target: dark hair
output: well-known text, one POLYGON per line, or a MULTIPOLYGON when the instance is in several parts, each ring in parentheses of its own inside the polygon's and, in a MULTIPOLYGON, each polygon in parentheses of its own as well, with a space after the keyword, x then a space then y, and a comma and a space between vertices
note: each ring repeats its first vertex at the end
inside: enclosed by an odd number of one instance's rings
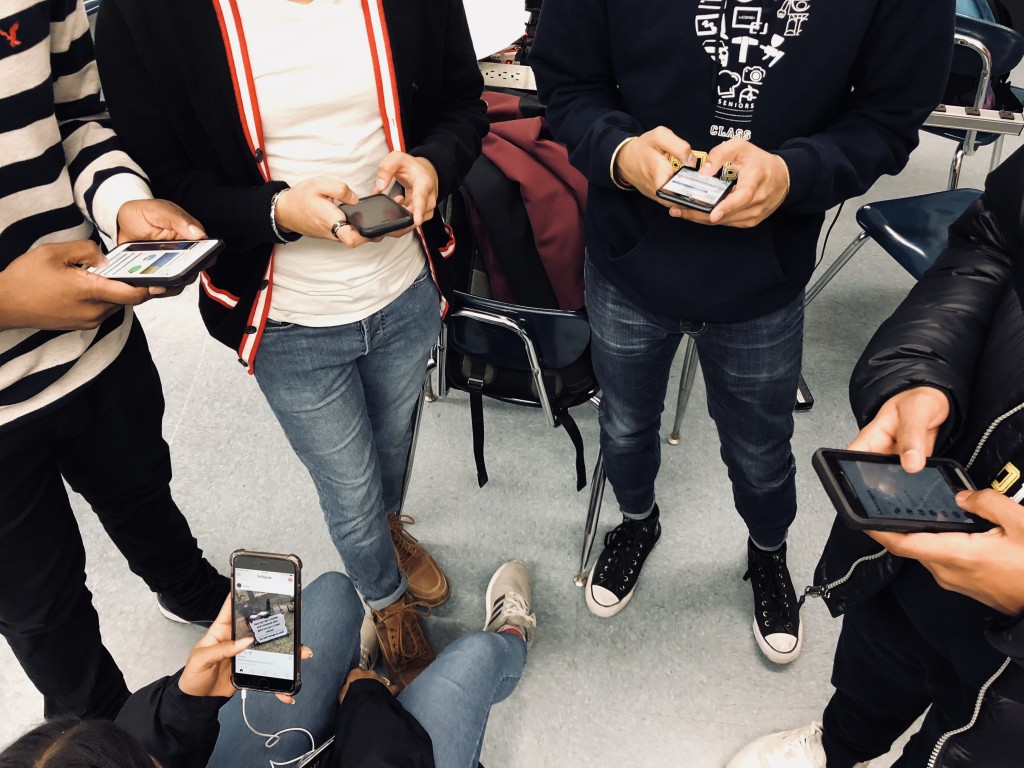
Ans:
POLYGON ((74 718, 65 718, 45 723, 23 735, 0 753, 0 768, 103 768, 154 768, 155 762, 129 733, 111 721, 103 720, 81 720, 74 718))

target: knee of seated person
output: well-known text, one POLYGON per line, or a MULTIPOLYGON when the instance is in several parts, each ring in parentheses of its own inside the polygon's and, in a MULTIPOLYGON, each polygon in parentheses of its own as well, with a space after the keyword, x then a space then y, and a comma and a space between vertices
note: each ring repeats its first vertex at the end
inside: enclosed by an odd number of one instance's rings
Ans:
POLYGON ((327 609, 332 612, 355 613, 364 613, 362 601, 348 576, 336 571, 328 571, 315 578, 303 591, 303 601, 305 610, 315 606, 317 610, 327 609))
POLYGON ((453 651, 465 657, 464 662, 476 666, 486 666, 500 659, 508 650, 504 639, 494 632, 477 631, 462 636, 451 646, 453 651))

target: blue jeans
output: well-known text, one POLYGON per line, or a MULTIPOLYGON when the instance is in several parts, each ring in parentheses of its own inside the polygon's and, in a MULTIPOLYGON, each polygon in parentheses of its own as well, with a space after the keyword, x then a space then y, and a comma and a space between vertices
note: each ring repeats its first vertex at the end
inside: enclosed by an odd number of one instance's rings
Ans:
POLYGON ((785 307, 750 321, 714 324, 668 318, 646 311, 614 286, 588 260, 585 273, 586 301, 592 332, 592 353, 595 372, 601 385, 600 438, 606 472, 623 514, 630 517, 644 517, 655 502, 655 482, 660 466, 661 441, 659 431, 672 361, 684 334, 694 336, 706 386, 709 412, 717 427, 723 459, 732 483, 735 505, 756 545, 769 549, 781 545, 796 513, 795 464, 790 445, 803 342, 803 294, 785 307))
POLYGON ((413 284, 388 306, 364 320, 339 326, 319 328, 267 321, 255 366, 255 377, 294 450, 313 478, 330 535, 356 588, 375 610, 396 602, 406 590, 407 578, 400 572, 385 516, 399 512, 404 475, 411 445, 415 408, 422 389, 429 354, 440 330, 439 297, 426 268, 413 284))
MULTIPOLYGON (((403 706, 430 734, 437 768, 477 768, 483 736, 491 706, 511 694, 520 679, 526 660, 526 643, 513 634, 474 632, 456 640, 398 697, 403 706)), ((255 729, 269 734, 291 726, 309 729, 319 747, 331 734, 337 696, 350 670, 358 664, 359 632, 364 610, 356 591, 346 576, 336 572, 323 574, 303 591, 302 639, 314 652, 314 657, 302 663, 302 686, 294 705, 284 705, 271 694, 252 692, 246 706, 249 719, 255 729)), ((207 767, 264 766, 272 759, 281 763, 309 750, 309 740, 302 734, 288 733, 270 750, 264 746, 265 739, 250 733, 242 719, 240 696, 235 696, 220 711, 221 732, 207 767)))

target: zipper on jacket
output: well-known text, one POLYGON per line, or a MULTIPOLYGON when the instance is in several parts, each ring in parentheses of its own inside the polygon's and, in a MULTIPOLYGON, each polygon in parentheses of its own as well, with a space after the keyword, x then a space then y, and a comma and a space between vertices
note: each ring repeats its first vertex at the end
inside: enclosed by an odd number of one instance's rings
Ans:
POLYGON ((1000 416, 993 421, 982 435, 978 444, 965 468, 969 470, 992 433, 1003 421, 1024 408, 1024 403, 1022 403, 1000 416))
POLYGON ((873 554, 861 557, 852 564, 847 572, 840 578, 821 586, 815 586, 813 585, 806 587, 798 602, 798 610, 808 597, 827 598, 830 594, 832 590, 846 583, 852 576, 855 570, 863 563, 879 559, 886 554, 887 550, 883 548, 879 551, 873 554))
POLYGON ((990 687, 1004 672, 1011 662, 1011 658, 1007 657, 1001 666, 982 686, 977 697, 973 714, 969 722, 960 728, 949 731, 941 735, 934 746, 928 762, 926 768, 936 768, 938 759, 947 741, 954 736, 964 733, 972 728, 980 715, 984 699, 990 687))

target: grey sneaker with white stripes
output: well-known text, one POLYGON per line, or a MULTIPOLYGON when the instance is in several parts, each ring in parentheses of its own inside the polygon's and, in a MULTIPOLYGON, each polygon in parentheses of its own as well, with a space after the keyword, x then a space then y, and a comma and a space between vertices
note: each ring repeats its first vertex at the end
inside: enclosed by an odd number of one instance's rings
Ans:
POLYGON ((488 585, 485 597, 486 616, 484 630, 498 632, 506 628, 514 629, 523 637, 528 647, 532 644, 536 623, 536 615, 531 613, 530 602, 532 597, 529 574, 525 564, 520 561, 515 560, 504 564, 494 573, 488 585))

